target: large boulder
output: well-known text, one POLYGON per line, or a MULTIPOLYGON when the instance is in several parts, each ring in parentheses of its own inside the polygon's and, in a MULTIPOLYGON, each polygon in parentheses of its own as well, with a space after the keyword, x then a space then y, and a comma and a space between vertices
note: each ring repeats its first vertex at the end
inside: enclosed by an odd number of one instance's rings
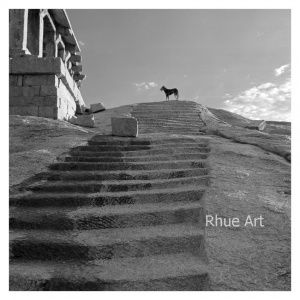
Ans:
POLYGON ((93 113, 99 112, 105 110, 106 110, 106 109, 103 103, 94 103, 96 104, 91 104, 90 107, 90 112, 93 113))
POLYGON ((112 130, 112 134, 116 136, 135 137, 139 136, 138 135, 138 122, 136 118, 130 117, 112 117, 111 120, 112 130))
POLYGON ((79 115, 75 116, 72 116, 69 120, 69 122, 75 125, 77 125, 85 127, 95 127, 95 122, 94 115, 79 115))

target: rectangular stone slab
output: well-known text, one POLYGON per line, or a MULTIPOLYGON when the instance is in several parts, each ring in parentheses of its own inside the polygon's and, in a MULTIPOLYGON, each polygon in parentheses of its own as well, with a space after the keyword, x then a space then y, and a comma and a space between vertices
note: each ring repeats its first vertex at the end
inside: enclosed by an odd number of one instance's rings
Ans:
POLYGON ((93 113, 102 111, 106 109, 103 103, 94 103, 96 104, 91 104, 90 107, 90 111, 93 112, 93 113))
POLYGON ((250 123, 250 124, 245 127, 248 129, 263 131, 266 126, 266 121, 262 120, 255 120, 250 123))
POLYGON ((85 127, 95 127, 95 124, 94 115, 79 115, 75 116, 72 116, 69 120, 69 122, 75 125, 77 125, 85 127))
POLYGON ((137 137, 138 135, 138 124, 137 119, 129 117, 112 117, 111 120, 112 130, 112 134, 116 136, 120 136, 137 137))

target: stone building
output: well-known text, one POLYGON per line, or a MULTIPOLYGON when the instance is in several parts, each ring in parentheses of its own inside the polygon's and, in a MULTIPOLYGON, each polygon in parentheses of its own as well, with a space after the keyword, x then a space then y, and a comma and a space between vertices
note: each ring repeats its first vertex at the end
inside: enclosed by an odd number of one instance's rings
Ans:
POLYGON ((85 106, 80 90, 81 82, 86 77, 82 73, 81 56, 77 54, 80 49, 69 20, 66 11, 62 9, 9 9, 9 106, 10 114, 16 115, 37 116, 56 119, 68 120, 78 112, 82 110, 85 106))

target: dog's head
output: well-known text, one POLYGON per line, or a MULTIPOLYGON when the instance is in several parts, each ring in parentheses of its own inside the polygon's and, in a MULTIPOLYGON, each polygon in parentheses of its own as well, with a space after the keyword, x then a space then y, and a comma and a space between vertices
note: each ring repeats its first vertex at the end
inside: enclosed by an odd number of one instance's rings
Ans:
POLYGON ((165 88, 163 85, 160 90, 161 91, 163 91, 165 88))

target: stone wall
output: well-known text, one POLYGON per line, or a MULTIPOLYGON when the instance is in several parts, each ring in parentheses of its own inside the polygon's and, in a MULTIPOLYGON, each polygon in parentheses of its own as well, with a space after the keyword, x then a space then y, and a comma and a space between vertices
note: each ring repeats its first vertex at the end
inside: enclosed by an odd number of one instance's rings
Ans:
POLYGON ((76 104, 81 107, 85 106, 80 92, 76 84, 65 67, 60 58, 40 58, 29 56, 10 58, 9 92, 9 100, 10 114, 37 116, 56 119, 67 120, 75 114, 76 110, 76 104))
POLYGON ((42 9, 28 10, 17 9, 19 10, 10 10, 10 43, 9 74, 9 113, 12 115, 37 116, 56 119, 67 120, 74 116, 77 110, 83 110, 85 106, 80 90, 81 82, 86 76, 81 74, 82 69, 81 60, 81 56, 76 53, 80 50, 65 10, 48 10, 42 9))

